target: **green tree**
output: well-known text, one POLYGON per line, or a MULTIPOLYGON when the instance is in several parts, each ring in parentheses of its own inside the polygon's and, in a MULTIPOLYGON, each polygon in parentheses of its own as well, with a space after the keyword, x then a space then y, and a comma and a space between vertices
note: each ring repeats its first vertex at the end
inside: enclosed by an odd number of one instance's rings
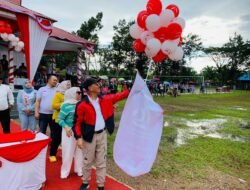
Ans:
POLYGON ((112 53, 113 51, 112 62, 113 65, 116 69, 117 75, 122 73, 121 72, 122 70, 124 75, 126 71, 127 70, 133 73, 134 72, 136 55, 132 48, 133 40, 129 33, 129 30, 130 26, 135 22, 128 22, 127 23, 125 19, 119 21, 117 25, 113 26, 114 32, 114 34, 112 42, 112 53))
POLYGON ((138 54, 133 50, 133 43, 134 39, 130 36, 129 31, 130 26, 135 23, 134 21, 128 22, 124 19, 121 20, 119 20, 118 24, 113 27, 114 29, 114 34, 111 45, 110 45, 106 47, 102 48, 101 47, 99 52, 101 69, 103 71, 108 71, 107 70, 115 76, 130 76, 135 74, 137 68, 143 77, 146 77, 146 74, 148 58, 143 54, 142 53, 138 54))
POLYGON ((234 36, 229 38, 229 42, 225 43, 222 47, 210 47, 205 49, 205 51, 212 59, 216 64, 218 74, 222 75, 219 77, 222 83, 227 83, 228 81, 232 81, 232 84, 235 84, 237 79, 242 73, 243 71, 248 70, 249 70, 250 66, 250 42, 248 41, 244 42, 244 41, 241 35, 235 34, 234 35, 234 36))
POLYGON ((98 33, 103 27, 102 22, 103 14, 104 13, 100 12, 94 17, 91 17, 88 21, 84 21, 81 25, 80 29, 76 31, 76 33, 77 35, 86 39, 90 41, 95 43, 97 45, 99 44, 99 40, 98 33))
POLYGON ((212 66, 206 66, 206 67, 202 69, 201 74, 202 75, 203 75, 206 80, 211 80, 215 82, 218 82, 218 77, 217 68, 212 66))
MULTIPOLYGON (((101 12, 99 12, 95 17, 91 17, 88 21, 84 21, 84 23, 82 23, 80 29, 76 31, 76 34, 81 37, 85 38, 85 39, 95 43, 95 45, 94 52, 98 52, 99 38, 98 33, 103 27, 102 23, 103 13, 101 12)), ((90 65, 90 61, 89 60, 86 56, 86 54, 83 54, 82 57, 83 62, 85 65, 85 70, 86 74, 89 74, 90 65)))

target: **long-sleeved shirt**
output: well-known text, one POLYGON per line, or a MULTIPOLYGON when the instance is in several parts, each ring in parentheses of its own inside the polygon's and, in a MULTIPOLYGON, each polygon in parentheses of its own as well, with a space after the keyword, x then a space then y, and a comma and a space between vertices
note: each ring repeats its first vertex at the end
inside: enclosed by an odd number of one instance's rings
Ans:
POLYGON ((34 112, 34 108, 36 100, 37 91, 35 90, 34 89, 31 93, 27 93, 23 90, 20 90, 18 93, 17 99, 17 103, 18 111, 21 112, 25 112, 28 106, 29 110, 33 113, 34 112))
POLYGON ((9 105, 14 105, 14 97, 12 92, 9 86, 2 84, 0 84, 0 111, 1 111, 5 110, 9 108, 9 105))
POLYGON ((73 125, 74 116, 75 110, 76 105, 75 104, 71 104, 65 103, 61 106, 61 109, 58 116, 58 121, 59 125, 63 127, 63 128, 67 126, 70 127, 74 126, 73 125))
POLYGON ((58 115, 60 111, 61 106, 64 101, 64 94, 60 93, 61 92, 56 92, 56 93, 53 98, 52 103, 52 107, 54 111, 53 114, 52 119, 56 121, 57 124, 58 122, 58 115))

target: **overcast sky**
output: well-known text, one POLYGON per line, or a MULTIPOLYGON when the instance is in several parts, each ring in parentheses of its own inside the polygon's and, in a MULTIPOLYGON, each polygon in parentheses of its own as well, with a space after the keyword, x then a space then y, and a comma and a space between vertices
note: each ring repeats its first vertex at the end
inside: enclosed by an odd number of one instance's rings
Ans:
MULTIPOLYGON (((244 39, 250 40, 250 11, 249 0, 167 0, 162 0, 164 7, 172 3, 176 4, 180 10, 180 16, 186 20, 186 27, 184 31, 184 36, 190 33, 198 34, 201 38, 204 45, 207 46, 218 46, 228 41, 229 37, 233 35, 236 32, 242 35, 244 39)), ((117 24, 120 19, 133 20, 136 18, 138 13, 146 7, 147 0, 23 0, 23 6, 44 14, 58 20, 54 25, 70 32, 75 31, 80 28, 81 23, 88 20, 91 16, 95 16, 99 12, 103 12, 103 28, 99 34, 101 44, 107 44, 112 41, 113 31, 113 26, 117 24)), ((212 64, 209 59, 197 59, 189 63, 198 71, 207 64, 212 64)))

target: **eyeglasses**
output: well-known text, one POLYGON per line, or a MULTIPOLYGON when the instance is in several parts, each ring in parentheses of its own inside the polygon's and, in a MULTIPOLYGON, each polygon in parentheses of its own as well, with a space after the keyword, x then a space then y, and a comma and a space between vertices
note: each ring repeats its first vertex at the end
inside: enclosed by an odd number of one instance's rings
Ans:
POLYGON ((96 84, 100 87, 102 87, 102 82, 100 81, 99 80, 96 84))

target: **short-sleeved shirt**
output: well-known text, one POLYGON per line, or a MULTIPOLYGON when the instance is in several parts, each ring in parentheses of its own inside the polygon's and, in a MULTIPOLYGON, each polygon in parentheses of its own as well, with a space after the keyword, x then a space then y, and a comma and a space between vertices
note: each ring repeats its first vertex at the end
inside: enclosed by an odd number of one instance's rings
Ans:
POLYGON ((37 96, 37 98, 41 100, 40 103, 39 109, 39 113, 46 114, 53 114, 52 103, 53 98, 56 92, 56 87, 54 87, 52 88, 47 85, 45 87, 41 87, 38 91, 37 96))

